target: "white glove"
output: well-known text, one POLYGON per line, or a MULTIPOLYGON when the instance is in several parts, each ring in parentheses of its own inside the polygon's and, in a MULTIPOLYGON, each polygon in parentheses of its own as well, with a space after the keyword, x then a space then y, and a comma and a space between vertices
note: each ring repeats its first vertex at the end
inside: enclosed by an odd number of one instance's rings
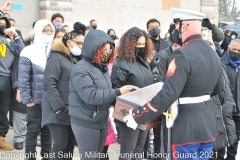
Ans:
POLYGON ((129 110, 129 114, 126 116, 125 116, 123 120, 124 120, 125 123, 126 121, 126 125, 134 130, 137 130, 135 129, 139 126, 138 125, 136 122, 133 118, 132 114, 132 110, 133 109, 129 110))

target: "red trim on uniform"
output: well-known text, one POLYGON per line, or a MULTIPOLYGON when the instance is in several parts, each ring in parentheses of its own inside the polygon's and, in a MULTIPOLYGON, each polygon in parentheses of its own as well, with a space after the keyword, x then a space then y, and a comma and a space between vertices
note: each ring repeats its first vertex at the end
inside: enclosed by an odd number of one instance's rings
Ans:
POLYGON ((135 119, 141 116, 145 113, 149 112, 149 109, 154 112, 156 112, 154 113, 158 112, 158 109, 157 109, 150 104, 150 102, 147 102, 146 106, 146 110, 145 110, 139 114, 132 117, 135 119))
POLYGON ((176 151, 176 146, 175 145, 171 145, 172 151, 172 153, 168 156, 172 156, 173 158, 173 160, 177 160, 177 157, 176 159, 177 156, 173 156, 174 153, 178 153, 176 151))
POLYGON ((149 111, 148 109, 146 110, 145 110, 140 114, 133 117, 134 119, 138 117, 143 116, 141 115, 149 111))
POLYGON ((192 42, 201 40, 203 39, 195 39, 191 40, 185 43, 184 44, 183 46, 178 49, 182 50, 188 45, 192 42))
POLYGON ((215 141, 215 139, 213 140, 209 140, 196 142, 189 142, 182 144, 173 144, 171 145, 178 146, 182 146, 191 144, 202 143, 206 143, 215 141))
POLYGON ((150 102, 148 102, 147 105, 147 107, 151 110, 156 113, 157 111, 158 113, 158 109, 157 109, 150 104, 150 102))

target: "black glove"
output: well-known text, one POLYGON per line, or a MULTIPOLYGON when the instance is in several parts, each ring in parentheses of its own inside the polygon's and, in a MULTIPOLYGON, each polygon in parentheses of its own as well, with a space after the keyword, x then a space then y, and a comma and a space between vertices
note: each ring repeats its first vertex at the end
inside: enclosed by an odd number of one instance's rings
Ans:
POLYGON ((202 27, 207 27, 208 29, 212 28, 212 24, 208 18, 204 18, 202 21, 202 27))
POLYGON ((172 34, 172 32, 175 28, 175 24, 171 24, 169 29, 168 32, 168 33, 172 34))

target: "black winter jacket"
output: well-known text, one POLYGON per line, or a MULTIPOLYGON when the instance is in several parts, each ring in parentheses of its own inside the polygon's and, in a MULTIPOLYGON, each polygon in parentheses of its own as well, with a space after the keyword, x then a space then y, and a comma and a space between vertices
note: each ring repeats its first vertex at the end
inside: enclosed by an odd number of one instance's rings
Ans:
POLYGON ((216 151, 217 151, 222 148, 232 145, 237 142, 236 129, 235 124, 232 117, 232 112, 234 108, 235 104, 234 100, 233 99, 232 94, 229 87, 229 83, 227 75, 224 69, 222 69, 222 73, 223 87, 222 91, 223 96, 223 100, 222 105, 220 102, 218 98, 218 96, 214 96, 213 99, 215 106, 216 115, 217 123, 217 136, 215 141, 214 144, 213 150, 216 151))
MULTIPOLYGON (((119 88, 125 85, 132 85, 142 88, 146 86, 150 85, 154 83, 153 78, 153 76, 148 62, 139 57, 137 57, 135 62, 130 63, 125 59, 121 58, 117 58, 116 62, 113 66, 112 71, 111 78, 113 86, 113 88, 119 88)), ((121 122, 115 119, 116 122, 121 123, 123 122, 121 122)))
POLYGON ((18 72, 19 58, 16 58, 13 64, 12 68, 11 77, 12 83, 13 95, 12 100, 13 110, 20 113, 26 114, 27 112, 27 106, 22 103, 23 102, 19 103, 16 99, 17 91, 16 91, 18 87, 18 72))
POLYGON ((168 47, 169 45, 170 44, 166 41, 165 41, 159 37, 159 39, 157 40, 155 40, 151 38, 152 41, 155 49, 156 53, 168 47))
POLYGON ((84 127, 95 129, 101 129, 106 128, 108 124, 107 120, 109 115, 109 109, 110 105, 120 93, 119 89, 112 89, 112 85, 111 81, 110 76, 107 70, 103 70, 97 65, 93 62, 93 58, 94 54, 99 47, 106 43, 114 44, 114 43, 111 37, 102 31, 98 30, 91 30, 85 38, 83 47, 82 52, 83 59, 72 67, 69 85, 70 92, 69 99, 69 113, 71 117, 71 123, 84 127))
POLYGON ((238 73, 235 68, 232 67, 227 57, 227 56, 226 52, 222 58, 222 63, 224 67, 222 68, 224 68, 226 73, 228 77, 229 83, 231 85, 229 85, 233 98, 234 102, 235 100, 236 106, 234 106, 234 109, 233 114, 235 113, 239 113, 240 111, 240 95, 239 97, 240 91, 240 73, 239 73, 240 71, 238 67, 237 71, 238 69, 238 73))
POLYGON ((225 37, 222 43, 221 44, 221 49, 225 50, 223 52, 224 54, 227 50, 228 46, 229 45, 231 40, 229 36, 225 36, 225 37))
POLYGON ((71 68, 74 64, 74 62, 71 58, 69 49, 62 43, 62 40, 55 39, 52 44, 52 50, 48 59, 47 62, 44 74, 44 78, 43 82, 44 92, 42 104, 42 127, 46 124, 53 124, 70 125, 70 117, 68 113, 69 104, 68 102, 69 90, 69 86, 70 72, 71 68), (61 110, 61 112, 57 114, 55 113, 60 110, 61 110))
POLYGON ((148 62, 139 57, 136 58, 136 61, 131 63, 126 60, 127 59, 119 58, 117 57, 116 63, 113 65, 111 77, 113 88, 119 88, 125 85, 132 85, 142 88, 149 85, 153 84, 153 76, 148 62))
POLYGON ((166 75, 168 67, 168 65, 170 62, 170 58, 173 51, 172 50, 172 45, 167 48, 157 53, 156 54, 152 59, 150 63, 150 66, 154 77, 154 81, 155 83, 158 82, 164 82, 165 80, 166 75))
POLYGON ((26 105, 25 105, 21 102, 20 104, 16 99, 17 91, 16 91, 18 87, 19 89, 18 80, 18 73, 19 57, 20 53, 23 49, 25 47, 22 40, 19 37, 18 41, 20 41, 21 46, 18 46, 18 49, 15 49, 15 56, 13 64, 11 68, 12 69, 11 72, 12 88, 13 90, 12 105, 14 111, 25 114, 27 113, 27 110, 26 105))

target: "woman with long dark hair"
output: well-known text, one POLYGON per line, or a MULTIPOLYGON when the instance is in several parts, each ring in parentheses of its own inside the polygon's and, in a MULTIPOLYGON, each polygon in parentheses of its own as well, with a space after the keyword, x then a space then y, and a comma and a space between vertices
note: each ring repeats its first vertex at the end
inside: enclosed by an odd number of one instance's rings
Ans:
MULTIPOLYGON (((120 45, 118 48, 118 56, 116 62, 113 66, 111 77, 113 88, 117 88, 121 87, 125 85, 132 85, 136 86, 140 88, 153 84, 153 76, 149 64, 147 60, 148 58, 152 57, 153 49, 153 45, 151 40, 148 36, 146 32, 136 27, 133 27, 124 34, 120 40, 120 45)), ((119 125, 121 135, 120 139, 121 143, 120 155, 119 160, 129 160, 132 158, 123 153, 142 153, 148 131, 144 131, 139 129, 134 130, 126 126, 126 124, 122 122, 115 120, 119 125)), ((136 157, 135 156, 136 160, 141 160, 141 157, 136 157)))

